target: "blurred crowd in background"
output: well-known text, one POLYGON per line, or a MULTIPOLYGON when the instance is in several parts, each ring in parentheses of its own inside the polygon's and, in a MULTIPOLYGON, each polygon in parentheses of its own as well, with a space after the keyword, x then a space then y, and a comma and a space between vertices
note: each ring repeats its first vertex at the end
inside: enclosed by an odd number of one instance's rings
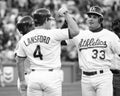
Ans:
MULTIPOLYGON (((103 23, 104 27, 108 28, 109 29, 111 28, 111 24, 112 20, 118 17, 120 17, 120 0, 0 0, 0 55, 2 62, 7 62, 14 61, 14 53, 15 47, 19 38, 18 33, 15 26, 18 19, 22 16, 27 15, 31 15, 34 10, 38 8, 44 7, 50 9, 50 10, 52 14, 55 18, 56 20, 52 22, 52 28, 60 28, 62 25, 64 21, 64 18, 62 17, 58 17, 56 14, 57 10, 62 6, 67 6, 70 12, 76 20, 80 28, 80 29, 85 30, 87 29, 86 21, 86 17, 87 15, 85 14, 91 6, 96 5, 98 5, 103 8, 104 12, 104 21, 103 23)), ((63 46, 62 47, 62 52, 61 56, 63 61, 76 61, 77 59, 77 54, 76 49, 72 46, 67 46, 69 47, 63 46)))

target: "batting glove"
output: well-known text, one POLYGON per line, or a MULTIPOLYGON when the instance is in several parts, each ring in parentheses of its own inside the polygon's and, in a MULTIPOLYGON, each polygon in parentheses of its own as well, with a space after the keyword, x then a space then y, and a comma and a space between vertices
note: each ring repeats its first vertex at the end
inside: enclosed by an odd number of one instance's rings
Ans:
POLYGON ((58 15, 61 16, 65 16, 65 15, 68 11, 67 7, 63 7, 58 10, 58 15))

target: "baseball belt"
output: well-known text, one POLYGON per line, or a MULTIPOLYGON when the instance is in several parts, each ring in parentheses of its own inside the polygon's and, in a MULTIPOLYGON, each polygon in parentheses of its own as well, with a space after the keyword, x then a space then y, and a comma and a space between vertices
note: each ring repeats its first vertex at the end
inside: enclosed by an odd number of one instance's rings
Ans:
MULTIPOLYGON (((47 69, 31 69, 33 71, 41 70, 45 70, 47 69)), ((53 71, 55 69, 48 69, 46 70, 48 71, 53 71)))
MULTIPOLYGON (((98 71, 86 72, 88 71, 83 71, 83 74, 89 76, 95 75, 99 72, 98 71)), ((103 70, 99 70, 100 75, 101 74, 105 72, 103 70)))

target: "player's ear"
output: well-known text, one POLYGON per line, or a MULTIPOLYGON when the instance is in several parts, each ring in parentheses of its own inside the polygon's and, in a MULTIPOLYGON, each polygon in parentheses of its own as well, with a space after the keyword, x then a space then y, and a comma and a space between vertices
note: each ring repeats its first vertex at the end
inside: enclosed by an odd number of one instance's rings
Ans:
POLYGON ((101 23, 103 22, 103 18, 101 17, 99 17, 98 22, 101 23))

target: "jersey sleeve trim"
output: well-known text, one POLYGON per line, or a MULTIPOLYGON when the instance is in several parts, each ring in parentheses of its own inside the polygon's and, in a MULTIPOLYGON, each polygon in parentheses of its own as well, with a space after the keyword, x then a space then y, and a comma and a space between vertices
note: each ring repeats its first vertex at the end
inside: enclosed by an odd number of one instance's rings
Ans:
POLYGON ((27 56, 20 56, 16 55, 21 58, 27 58, 27 56))

